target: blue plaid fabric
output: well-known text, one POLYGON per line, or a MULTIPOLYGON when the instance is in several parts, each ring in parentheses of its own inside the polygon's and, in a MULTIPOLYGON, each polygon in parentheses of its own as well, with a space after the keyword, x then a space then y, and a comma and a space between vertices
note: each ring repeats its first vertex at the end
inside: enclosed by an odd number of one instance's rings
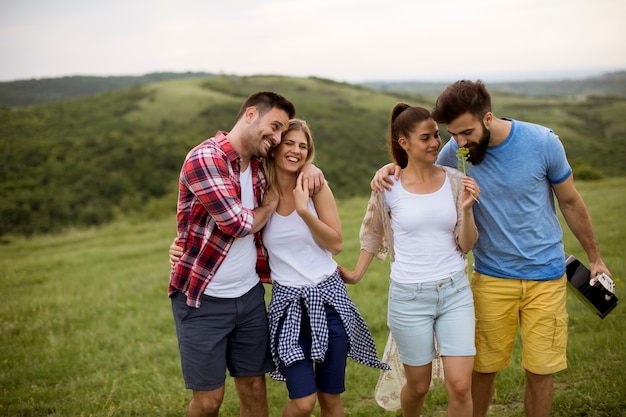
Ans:
POLYGON ((274 282, 269 310, 270 334, 272 356, 277 369, 270 374, 273 380, 286 380, 277 368, 281 361, 287 366, 306 358, 299 344, 299 340, 302 316, 302 298, 310 319, 312 344, 311 349, 311 359, 316 362, 323 362, 328 345, 328 327, 324 307, 324 303, 334 307, 340 316, 349 340, 348 356, 357 362, 371 367, 388 370, 389 366, 378 359, 375 345, 369 329, 356 306, 349 297, 345 285, 337 271, 331 276, 316 286, 310 286, 298 288, 282 286, 274 282), (276 343, 280 321, 284 317, 280 339, 276 343))

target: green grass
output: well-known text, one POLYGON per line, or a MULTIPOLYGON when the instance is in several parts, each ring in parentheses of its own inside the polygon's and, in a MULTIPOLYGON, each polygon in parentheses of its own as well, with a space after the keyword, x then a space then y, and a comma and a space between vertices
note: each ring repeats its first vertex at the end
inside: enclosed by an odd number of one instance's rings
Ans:
MULTIPOLYGON (((27 239, 6 237, 0 246, 0 282, 3 288, 0 303, 0 415, 20 417, 55 416, 183 416, 191 394, 184 389, 169 301, 166 294, 169 272, 166 251, 176 230, 173 218, 140 222, 122 221, 99 229, 75 230, 62 234, 27 239)), ((557 375, 553 417, 609 417, 626 415, 626 389, 623 385, 626 322, 622 304, 603 321, 589 311, 571 294, 567 297, 570 322, 568 358, 569 368, 557 375)), ((626 267, 623 255, 625 233, 626 178, 577 184, 590 209, 604 258, 615 277, 625 277, 626 267)), ((351 295, 371 328, 381 355, 387 335, 386 318, 386 298, 388 282, 388 263, 375 262, 360 285, 348 287, 351 295)), ((379 408, 372 397, 379 371, 349 361, 347 372, 347 391, 343 397, 347 416, 399 416, 379 408)), ((522 417, 524 376, 519 364, 519 347, 517 343, 511 367, 498 376, 491 416, 522 417)), ((344 251, 336 257, 339 263, 352 267, 358 255, 358 233, 367 198, 355 198, 338 202, 344 233, 344 251)), ((437 386, 428 395, 423 415, 436 417, 445 416, 446 395, 442 386, 437 386)), ((284 384, 268 380, 271 416, 278 416, 287 398, 284 384)), ((230 377, 221 416, 238 416, 238 400, 230 377)), ((564 235, 566 250, 584 260, 584 253, 567 229, 564 235)), ((617 294, 623 304, 626 300, 623 281, 617 280, 617 294)))
POLYGON ((141 101, 138 108, 125 117, 129 121, 136 121, 148 126, 165 121, 177 122, 183 124, 190 123, 196 115, 198 109, 211 105, 217 102, 232 102, 237 108, 241 105, 240 101, 221 93, 202 88, 202 84, 207 80, 202 78, 190 78, 188 79, 163 81, 147 85, 147 89, 153 92, 150 97, 141 101))

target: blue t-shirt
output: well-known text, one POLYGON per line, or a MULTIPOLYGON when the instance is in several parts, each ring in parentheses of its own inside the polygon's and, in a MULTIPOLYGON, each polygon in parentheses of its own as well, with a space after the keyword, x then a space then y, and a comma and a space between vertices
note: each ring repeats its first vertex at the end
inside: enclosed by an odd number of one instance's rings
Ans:
MULTIPOLYGON (((539 280, 551 280, 561 278, 565 272, 564 252, 562 234, 555 207, 555 202, 551 185, 564 182, 572 173, 562 144, 554 131, 539 125, 513 120, 509 136, 500 145, 488 147, 486 156, 480 164, 470 166, 468 175, 474 178, 481 189, 480 204, 474 204, 473 209, 479 237, 473 250, 476 272, 497 277, 539 280)), ((458 146, 455 140, 450 140, 442 149, 437 160, 438 164, 456 167, 458 146)))

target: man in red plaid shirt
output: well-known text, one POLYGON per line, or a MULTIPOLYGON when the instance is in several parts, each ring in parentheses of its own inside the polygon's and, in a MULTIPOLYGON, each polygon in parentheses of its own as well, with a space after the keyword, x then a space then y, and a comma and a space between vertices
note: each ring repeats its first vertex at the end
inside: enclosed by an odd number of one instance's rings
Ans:
MULTIPOLYGON (((279 196, 275 190, 266 190, 266 181, 262 168, 262 160, 279 141, 295 111, 293 103, 273 92, 259 92, 250 96, 242 106, 235 125, 228 133, 220 131, 213 137, 196 146, 186 156, 180 175, 177 213, 178 243, 183 249, 182 258, 172 266, 169 290, 176 327, 183 374, 187 388, 194 391, 188 407, 188 416, 217 416, 222 402, 227 367, 233 377, 240 399, 240 416, 268 416, 268 407, 264 374, 272 370, 263 282, 270 282, 269 270, 260 232, 276 208, 279 196)), ((316 178, 314 182, 320 183, 321 171, 309 164, 308 168, 316 178)))

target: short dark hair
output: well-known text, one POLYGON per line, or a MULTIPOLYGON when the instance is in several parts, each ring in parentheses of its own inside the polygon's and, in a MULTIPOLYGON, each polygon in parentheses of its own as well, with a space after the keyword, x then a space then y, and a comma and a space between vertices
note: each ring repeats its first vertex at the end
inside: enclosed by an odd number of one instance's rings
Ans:
POLYGON ((294 105, 291 102, 281 95, 273 92, 262 91, 250 95, 243 104, 236 119, 238 120, 242 117, 246 109, 252 106, 256 108, 260 116, 261 116, 274 108, 278 108, 284 110, 287 114, 289 119, 293 119, 296 113, 294 105))
POLYGON ((481 119, 486 113, 491 111, 491 97, 484 84, 480 79, 475 82, 465 80, 460 80, 446 87, 442 93, 438 96, 432 115, 435 121, 442 123, 448 124, 462 115, 469 112, 475 117, 481 119))
POLYGON ((388 136, 388 143, 389 151, 394 162, 402 168, 406 167, 408 163, 408 156, 406 152, 399 144, 399 138, 402 136, 408 138, 417 124, 432 118, 430 112, 425 108, 414 106, 404 103, 397 103, 392 110, 388 136))

